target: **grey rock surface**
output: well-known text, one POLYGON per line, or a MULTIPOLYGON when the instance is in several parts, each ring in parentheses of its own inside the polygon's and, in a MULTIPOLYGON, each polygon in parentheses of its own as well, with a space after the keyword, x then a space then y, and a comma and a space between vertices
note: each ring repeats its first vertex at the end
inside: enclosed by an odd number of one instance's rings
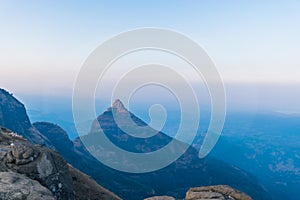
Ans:
MULTIPOLYGON (((207 186, 191 188, 187 191, 186 196, 184 200, 252 200, 252 198, 244 193, 230 187, 231 186, 223 185, 216 185, 212 186, 207 186)), ((168 196, 153 196, 155 197, 150 197, 143 200, 175 200, 175 198, 168 196)))
POLYGON ((244 193, 234 189, 226 185, 217 185, 215 186, 209 186, 192 188, 186 193, 186 197, 185 200, 252 200, 252 198, 244 193))
POLYGON ((13 199, 21 199, 28 200, 41 199, 46 200, 50 199, 65 200, 90 200, 94 199, 113 200, 120 200, 120 198, 99 185, 90 177, 69 165, 58 153, 48 148, 33 144, 22 137, 5 128, 0 127, 0 200, 13 199))
POLYGON ((170 196, 153 196, 155 197, 150 197, 143 200, 174 200, 176 199, 170 196))
POLYGON ((43 186, 37 181, 32 180, 25 176, 14 172, 0 172, 0 199, 11 200, 41 200, 39 199, 48 200, 55 200, 54 196, 51 193, 48 189, 43 186))
POLYGON ((68 165, 64 159, 58 154, 52 150, 47 148, 32 144, 23 138, 13 133, 6 129, 2 128, 0 130, 0 140, 1 164, 0 171, 11 171, 19 173, 24 175, 31 179, 36 180, 42 185, 49 189, 56 198, 57 199, 74 199, 74 190, 73 185, 72 178, 70 174, 68 165))

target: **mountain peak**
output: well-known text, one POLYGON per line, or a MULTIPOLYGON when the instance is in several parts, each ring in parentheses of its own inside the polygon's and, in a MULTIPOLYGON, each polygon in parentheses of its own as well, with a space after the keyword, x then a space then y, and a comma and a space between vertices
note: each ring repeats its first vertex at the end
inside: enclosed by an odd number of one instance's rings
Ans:
POLYGON ((128 111, 124 106, 124 105, 120 99, 116 99, 113 103, 109 109, 110 110, 114 110, 120 112, 128 112, 128 111))

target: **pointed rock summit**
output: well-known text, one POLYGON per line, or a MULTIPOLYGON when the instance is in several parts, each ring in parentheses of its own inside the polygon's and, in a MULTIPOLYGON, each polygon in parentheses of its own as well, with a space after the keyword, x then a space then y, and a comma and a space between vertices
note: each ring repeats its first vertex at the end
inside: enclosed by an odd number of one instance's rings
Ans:
POLYGON ((119 112, 128 112, 128 111, 124 106, 124 105, 120 99, 116 99, 108 110, 110 110, 108 111, 112 110, 119 112))

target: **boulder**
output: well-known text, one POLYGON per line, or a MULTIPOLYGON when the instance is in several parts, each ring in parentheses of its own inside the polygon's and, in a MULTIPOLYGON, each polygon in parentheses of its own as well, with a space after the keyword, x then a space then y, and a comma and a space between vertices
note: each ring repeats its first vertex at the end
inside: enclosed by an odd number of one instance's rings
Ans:
POLYGON ((50 149, 37 145, 31 143, 19 136, 13 133, 8 131, 7 129, 1 128, 0 139, 1 171, 11 171, 16 172, 22 174, 26 176, 30 179, 37 180, 40 184, 49 189, 56 198, 57 199, 74 199, 74 190, 73 185, 72 178, 70 174, 68 165, 64 159, 58 154, 54 151, 50 149))
POLYGON ((22 137, 5 128, 0 127, 0 199, 22 199, 27 200, 43 199, 72 200, 76 199, 81 200, 94 200, 98 199, 109 200, 120 200, 120 198, 96 183, 92 178, 69 165, 58 153, 48 148, 38 145, 34 145, 22 137))
POLYGON ((13 172, 0 172, 0 199, 11 200, 41 200, 39 199, 48 200, 55 200, 54 196, 51 193, 48 189, 43 186, 37 181, 32 180, 25 176, 24 175, 13 172))
POLYGON ((153 196, 155 197, 150 197, 143 200, 174 200, 176 199, 170 196, 153 196))
POLYGON ((218 185, 214 186, 207 186, 201 187, 191 188, 186 194, 185 200, 206 200, 210 199, 217 200, 252 200, 252 198, 244 193, 234 189, 226 185, 218 185))

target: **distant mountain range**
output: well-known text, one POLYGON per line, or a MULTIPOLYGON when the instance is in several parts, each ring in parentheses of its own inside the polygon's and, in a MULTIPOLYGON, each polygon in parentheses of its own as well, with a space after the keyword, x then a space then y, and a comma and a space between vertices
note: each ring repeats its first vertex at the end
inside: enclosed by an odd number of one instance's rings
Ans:
MULTIPOLYGON (((67 133, 57 125, 46 122, 37 122, 32 125, 26 113, 24 105, 17 100, 9 93, 1 89, 0 92, 0 125, 19 133, 30 141, 47 146, 59 152, 70 164, 94 178, 100 184, 124 199, 137 200, 156 195, 170 195, 179 198, 183 198, 187 190, 191 187, 221 184, 228 185, 238 189, 248 194, 255 199, 270 199, 269 196, 257 181, 255 177, 245 171, 209 156, 204 159, 199 159, 196 149, 190 147, 178 160, 166 167, 157 171, 139 174, 127 173, 114 170, 106 166, 94 158, 86 149, 81 140, 91 140, 99 134, 104 134, 116 145, 128 151, 144 153, 159 149, 170 142, 172 138, 161 132, 149 138, 136 138, 128 135, 121 130, 117 124, 113 116, 117 115, 121 120, 123 115, 129 115, 136 124, 141 127, 149 126, 147 124, 126 109, 120 101, 117 101, 102 114, 98 116, 97 123, 92 124, 91 132, 81 138, 76 138, 73 142, 69 139, 67 133), (100 124, 102 131, 98 130, 98 123, 100 124)), ((126 126, 128 121, 120 121, 122 126, 126 126)), ((100 144, 91 144, 98 149, 100 144)), ((105 155, 105 151, 100 153, 105 155)))

